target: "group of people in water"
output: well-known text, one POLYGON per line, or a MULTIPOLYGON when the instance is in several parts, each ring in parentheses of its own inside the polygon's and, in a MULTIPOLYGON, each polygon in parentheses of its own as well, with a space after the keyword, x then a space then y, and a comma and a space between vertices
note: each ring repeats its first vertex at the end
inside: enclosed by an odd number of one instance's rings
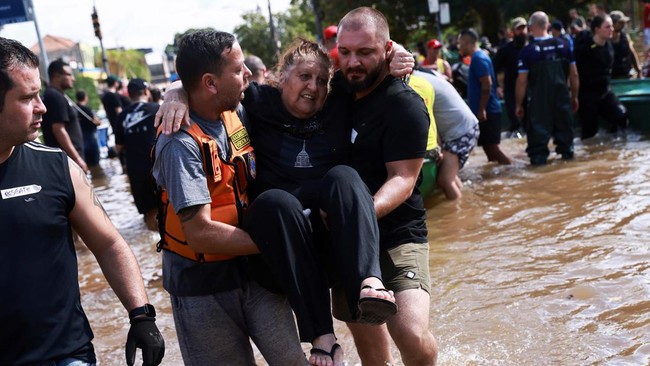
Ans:
MULTIPOLYGON (((138 78, 128 85, 134 107, 117 111, 123 129, 119 141, 129 141, 124 133, 147 133, 146 148, 152 147, 149 162, 156 189, 157 220, 153 220, 149 200, 142 211, 150 229, 157 222, 162 253, 163 287, 168 291, 181 353, 186 365, 255 365, 251 339, 270 365, 344 365, 347 353, 337 342, 332 317, 347 322, 360 359, 366 365, 394 364, 390 343, 396 344, 404 365, 436 365, 439 347, 430 329, 430 295, 429 256, 425 209, 418 185, 425 158, 439 164, 438 185, 449 200, 461 197, 462 183, 457 176, 475 145, 482 145, 489 160, 507 165, 512 160, 499 149, 501 126, 496 75, 491 59, 479 46, 479 35, 471 28, 459 33, 459 51, 470 58, 466 103, 449 81, 449 63, 437 61, 438 54, 419 66, 412 55, 390 39, 387 19, 376 9, 361 7, 348 12, 334 29, 328 27, 328 41, 335 40, 335 53, 310 40, 298 39, 282 54, 274 81, 267 83, 262 61, 246 57, 233 34, 209 30, 193 32, 180 39, 176 63, 180 81, 168 88, 161 109, 147 104, 147 84, 138 78), (138 123, 156 114, 157 131, 138 123), (312 343, 310 355, 305 357, 300 342, 312 343)), ((0 37, 0 228, 7 234, 1 245, 2 286, 13 300, 0 303, 0 318, 5 327, 0 339, 10 352, 0 354, 0 364, 94 365, 96 361, 89 323, 81 308, 72 231, 77 232, 96 257, 106 277, 127 311, 131 325, 126 344, 127 365, 134 364, 135 348, 143 348, 143 365, 159 365, 164 354, 164 341, 155 324, 155 307, 148 302, 135 256, 109 219, 91 188, 82 159, 68 138, 57 150, 32 142, 45 124, 55 139, 68 133, 71 105, 61 94, 73 81, 70 66, 60 62, 51 68, 52 87, 44 96, 57 112, 41 102, 38 57, 17 42, 0 37)), ((507 74, 503 89, 510 115, 523 121, 532 165, 546 164, 551 136, 562 159, 573 159, 572 113, 580 111, 583 140, 598 132, 593 117, 601 112, 614 127, 625 128, 627 116, 608 87, 612 66, 613 13, 590 19, 591 33, 573 41, 550 35, 548 15, 535 11, 528 21, 520 17, 512 20, 514 38, 497 65, 512 65, 516 53, 516 74, 507 74)), ((428 42, 432 49, 440 51, 440 42, 428 42)), ((142 182, 134 196, 142 195, 142 182)))
POLYGON ((622 11, 614 10, 608 13, 601 6, 593 6, 590 10, 590 18, 586 20, 573 8, 569 13, 572 21, 566 32, 560 20, 551 21, 544 12, 534 12, 528 21, 518 16, 511 21, 512 40, 499 49, 495 56, 495 70, 504 72, 503 94, 511 135, 527 134, 528 143, 527 152, 532 165, 545 165, 549 156, 548 144, 551 136, 556 146, 555 151, 563 159, 573 159, 574 115, 579 119, 580 137, 583 141, 593 137, 598 133, 601 119, 605 121, 609 133, 625 130, 629 123, 625 107, 611 90, 611 79, 618 78, 644 77, 639 59, 635 51, 633 42, 624 29, 630 19, 622 11))

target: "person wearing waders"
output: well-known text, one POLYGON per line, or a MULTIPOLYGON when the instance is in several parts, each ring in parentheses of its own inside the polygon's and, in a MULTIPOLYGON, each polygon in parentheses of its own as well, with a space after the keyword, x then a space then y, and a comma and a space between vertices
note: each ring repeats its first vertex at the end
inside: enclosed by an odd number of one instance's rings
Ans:
POLYGON ((528 109, 530 121, 527 127, 527 135, 528 145, 526 150, 532 165, 542 165, 546 164, 549 154, 548 142, 552 136, 556 146, 555 151, 565 160, 572 159, 574 154, 572 125, 573 121, 573 115, 578 109, 578 98, 579 80, 576 65, 568 43, 565 39, 551 37, 547 31, 549 22, 547 14, 541 11, 533 13, 529 20, 529 31, 535 39, 521 50, 518 65, 518 74, 515 93, 516 101, 516 114, 518 118, 523 118, 525 97, 528 91, 528 109))

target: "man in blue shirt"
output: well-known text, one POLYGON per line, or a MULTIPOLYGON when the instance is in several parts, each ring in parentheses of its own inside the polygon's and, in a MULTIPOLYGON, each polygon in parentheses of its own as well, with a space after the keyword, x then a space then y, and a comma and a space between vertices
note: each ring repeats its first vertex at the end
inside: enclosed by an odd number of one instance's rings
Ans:
POLYGON ((569 44, 565 39, 552 37, 547 31, 549 23, 548 15, 543 12, 540 11, 533 13, 529 21, 529 30, 535 39, 522 49, 518 66, 519 73, 517 79, 515 96, 517 105, 516 114, 519 118, 523 117, 526 92, 528 96, 528 108, 530 120, 527 130, 528 146, 526 150, 532 165, 545 165, 549 155, 548 142, 552 136, 556 147, 556 153, 566 160, 573 158, 574 151, 573 142, 573 114, 578 108, 578 96, 579 82, 577 68, 569 44), (570 83, 570 96, 567 78, 570 83))
POLYGON ((468 77, 468 96, 470 109, 478 117, 480 133, 478 145, 483 147, 489 161, 496 161, 500 164, 511 164, 512 160, 500 149, 501 117, 502 110, 499 104, 496 89, 496 77, 491 59, 478 46, 478 33, 472 28, 461 31, 459 39, 459 47, 462 55, 471 55, 471 60, 468 77))

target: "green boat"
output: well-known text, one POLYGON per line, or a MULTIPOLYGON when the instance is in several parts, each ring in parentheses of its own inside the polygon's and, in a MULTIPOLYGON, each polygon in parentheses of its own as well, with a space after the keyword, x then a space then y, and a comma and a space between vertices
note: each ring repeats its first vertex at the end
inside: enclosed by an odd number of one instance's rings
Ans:
POLYGON ((421 171, 422 175, 422 181, 418 187, 423 197, 425 198, 429 196, 433 193, 437 186, 436 179, 437 181, 437 175, 438 167, 435 161, 425 158, 421 171))
POLYGON ((611 85, 612 90, 627 109, 630 125, 630 129, 640 132, 650 132, 650 79, 620 79, 612 80, 611 85))

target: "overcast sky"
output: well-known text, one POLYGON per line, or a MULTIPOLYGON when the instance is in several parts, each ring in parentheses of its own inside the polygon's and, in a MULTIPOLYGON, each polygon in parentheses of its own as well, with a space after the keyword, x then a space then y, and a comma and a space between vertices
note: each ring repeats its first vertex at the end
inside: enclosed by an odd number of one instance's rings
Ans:
MULTIPOLYGON (((128 48, 153 48, 154 52, 162 53, 166 45, 172 43, 174 34, 183 32, 190 28, 212 27, 219 30, 230 32, 238 25, 243 23, 241 15, 248 11, 254 11, 259 5, 266 16, 268 13, 267 0, 81 0, 32 0, 41 35, 53 35, 65 37, 77 42, 81 41, 90 45, 99 45, 99 40, 95 37, 91 19, 93 4, 97 8, 105 47, 110 48, 122 46, 128 48)), ((30 47, 38 41, 33 21, 15 24, 7 24, 0 32, 0 36, 15 39, 30 47)), ((273 13, 284 11, 288 8, 290 0, 271 0, 271 8, 273 13)))

